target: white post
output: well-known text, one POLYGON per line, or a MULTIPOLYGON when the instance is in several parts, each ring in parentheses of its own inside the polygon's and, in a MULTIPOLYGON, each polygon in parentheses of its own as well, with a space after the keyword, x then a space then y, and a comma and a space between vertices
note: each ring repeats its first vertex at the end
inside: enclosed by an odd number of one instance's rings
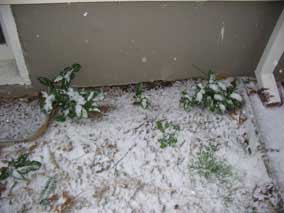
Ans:
POLYGON ((8 45, 9 49, 11 49, 14 59, 15 57, 17 67, 19 72, 19 74, 22 80, 22 82, 18 82, 19 84, 23 84, 30 85, 31 83, 28 70, 26 66, 25 60, 23 54, 22 48, 19 40, 18 33, 16 25, 10 5, 0 5, 0 21, 5 38, 8 45))
POLYGON ((269 101, 269 104, 275 103, 279 103, 282 101, 281 100, 275 79, 273 74, 274 70, 278 63, 284 51, 284 10, 283 10, 278 20, 270 38, 265 49, 258 65, 255 72, 257 79, 259 88, 266 88, 270 95, 272 96, 269 101))

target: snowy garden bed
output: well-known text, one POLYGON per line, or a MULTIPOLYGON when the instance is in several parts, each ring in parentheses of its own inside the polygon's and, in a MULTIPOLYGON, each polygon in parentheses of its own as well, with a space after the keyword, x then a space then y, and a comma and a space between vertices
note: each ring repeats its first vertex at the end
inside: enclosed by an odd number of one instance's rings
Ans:
POLYGON ((23 100, 14 100, 0 101, 0 140, 18 140, 27 138, 32 136, 43 123, 45 122, 46 116, 41 110, 37 100, 29 100, 23 97, 23 100))
MULTIPOLYGON (((107 107, 107 112, 91 118, 72 121, 68 120, 63 123, 54 122, 43 137, 32 143, 19 144, 1 149, 1 160, 10 160, 17 157, 22 152, 29 153, 29 159, 40 161, 42 165, 39 170, 30 173, 23 179, 10 177, 1 182, 1 189, 0 212, 62 212, 66 211, 75 212, 216 212, 270 212, 276 210, 279 206, 279 197, 266 170, 259 147, 259 141, 254 124, 252 110, 243 87, 239 85, 239 89, 245 101, 244 105, 241 110, 233 114, 219 114, 196 108, 186 111, 180 107, 179 102, 183 90, 190 91, 195 82, 191 81, 175 82, 172 86, 155 88, 145 91, 144 95, 149 99, 150 106, 146 109, 133 104, 134 92, 115 88, 108 89, 105 93, 105 98, 100 104, 107 107), (177 140, 172 146, 161 147, 160 139, 164 137, 163 133, 157 126, 157 120, 178 127, 172 130, 177 140)), ((0 167, 6 166, 5 161, 0 167)))

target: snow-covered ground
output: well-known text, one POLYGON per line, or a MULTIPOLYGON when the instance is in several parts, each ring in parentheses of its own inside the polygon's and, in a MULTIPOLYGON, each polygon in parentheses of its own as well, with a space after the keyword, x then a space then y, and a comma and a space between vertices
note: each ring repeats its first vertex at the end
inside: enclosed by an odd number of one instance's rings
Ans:
POLYGON ((10 100, 6 101, 0 101, 0 140, 8 139, 10 140, 14 139, 18 140, 19 139, 23 139, 31 136, 41 125, 45 121, 46 115, 42 113, 38 103, 38 101, 31 101, 31 102, 24 98, 25 101, 10 100))
MULTIPOLYGON (((280 187, 280 191, 283 198, 284 194, 284 136, 284 106, 266 107, 264 106, 257 95, 251 95, 250 100, 252 104, 256 119, 262 138, 263 143, 265 143, 267 151, 269 168, 270 168, 272 176, 280 187)), ((255 87, 255 85, 251 84, 250 87, 255 87)))
MULTIPOLYGON (((23 211, 34 212, 62 212, 63 205, 69 202, 68 211, 75 212, 219 212, 270 212, 276 209, 277 201, 277 194, 262 160, 262 154, 259 150, 259 141, 254 124, 252 109, 245 92, 244 88, 240 88, 246 102, 242 110, 234 115, 221 115, 211 113, 205 110, 197 109, 187 112, 179 107, 179 102, 181 91, 190 89, 194 82, 190 81, 175 82, 172 86, 147 90, 144 94, 150 99, 151 108, 144 110, 138 106, 133 105, 133 93, 117 88, 108 89, 105 95, 105 99, 101 104, 109 108, 103 115, 77 121, 68 121, 64 123, 53 122, 46 134, 35 142, 16 145, 1 149, 1 160, 9 160, 16 157, 22 152, 28 152, 30 159, 40 161, 43 167, 27 175, 27 180, 20 180, 10 177, 1 183, 7 185, 1 191, 0 212, 19 212, 23 211), (210 144, 218 148, 214 154, 221 161, 230 166, 232 174, 227 177, 225 182, 217 178, 206 179, 198 174, 191 166, 198 157, 201 148, 210 144), (168 147, 162 150, 158 141, 162 133, 155 127, 158 120, 166 120, 179 126, 176 147, 168 147), (42 192, 46 185, 47 181, 53 181, 54 186, 48 195, 49 201, 48 206, 40 203, 42 192)), ((0 167, 6 164, 2 163, 0 167)))

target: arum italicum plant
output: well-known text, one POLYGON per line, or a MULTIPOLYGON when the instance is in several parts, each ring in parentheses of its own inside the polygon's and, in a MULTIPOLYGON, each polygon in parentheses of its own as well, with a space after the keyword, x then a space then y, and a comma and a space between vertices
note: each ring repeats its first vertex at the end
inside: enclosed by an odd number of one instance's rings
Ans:
POLYGON ((67 117, 71 118, 88 118, 88 113, 93 111, 100 112, 97 103, 99 100, 103 99, 102 93, 98 91, 87 91, 83 89, 75 89, 71 87, 71 81, 75 78, 75 74, 78 73, 81 68, 80 64, 74 64, 71 66, 66 68, 62 71, 54 79, 50 79, 43 77, 38 78, 39 82, 47 87, 47 91, 42 91, 40 101, 42 110, 46 113, 50 113, 54 108, 58 108, 58 113, 56 119, 58 121, 65 121, 67 117))
POLYGON ((209 110, 213 112, 225 113, 227 111, 232 111, 237 109, 241 107, 242 103, 242 97, 238 94, 235 83, 230 83, 226 81, 216 80, 216 76, 213 72, 209 71, 208 76, 208 80, 204 83, 198 83, 194 88, 194 94, 190 97, 187 92, 183 91, 181 96, 180 103, 181 107, 187 110, 191 110, 193 107, 200 106, 209 110))

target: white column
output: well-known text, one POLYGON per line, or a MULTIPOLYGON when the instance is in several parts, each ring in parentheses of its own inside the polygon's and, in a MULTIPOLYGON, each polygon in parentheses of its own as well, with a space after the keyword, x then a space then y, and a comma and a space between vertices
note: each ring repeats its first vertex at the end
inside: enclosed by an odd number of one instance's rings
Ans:
POLYGON ((23 54, 22 48, 20 42, 16 25, 12 11, 10 5, 0 5, 0 21, 5 38, 6 41, 8 46, 12 53, 12 57, 15 58, 17 67, 19 72, 19 74, 22 80, 22 82, 18 82, 18 84, 23 84, 30 85, 31 83, 28 70, 26 66, 25 60, 23 54))
POLYGON ((274 96, 270 98, 269 103, 280 103, 281 99, 279 93, 273 73, 278 63, 278 62, 284 51, 284 10, 283 10, 278 20, 270 38, 265 49, 257 67, 255 73, 256 75, 259 88, 266 88, 270 95, 274 96))

